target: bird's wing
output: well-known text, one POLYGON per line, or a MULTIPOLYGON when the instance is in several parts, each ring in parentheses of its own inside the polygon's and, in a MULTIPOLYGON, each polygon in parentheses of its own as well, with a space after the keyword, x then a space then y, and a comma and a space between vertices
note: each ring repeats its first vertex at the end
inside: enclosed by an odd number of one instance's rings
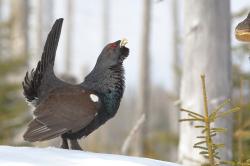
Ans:
POLYGON ((31 73, 30 74, 27 72, 25 77, 23 83, 22 82, 25 98, 26 96, 27 101, 31 102, 35 102, 34 101, 39 103, 40 98, 46 95, 50 90, 55 88, 56 87, 66 83, 57 78, 54 73, 53 69, 56 53, 57 48, 61 32, 62 25, 63 23, 63 19, 61 18, 56 20, 51 30, 48 35, 44 48, 41 59, 38 63, 36 69, 32 69, 31 73))
POLYGON ((90 92, 88 91, 82 90, 78 87, 70 87, 64 88, 60 88, 56 89, 49 94, 47 98, 42 101, 38 106, 34 112, 35 118, 31 121, 25 134, 24 135, 24 139, 31 142, 40 141, 51 139, 59 136, 67 132, 74 132, 78 131, 88 125, 94 118, 98 110, 98 97, 90 92), (90 98, 94 96, 96 100, 90 98))

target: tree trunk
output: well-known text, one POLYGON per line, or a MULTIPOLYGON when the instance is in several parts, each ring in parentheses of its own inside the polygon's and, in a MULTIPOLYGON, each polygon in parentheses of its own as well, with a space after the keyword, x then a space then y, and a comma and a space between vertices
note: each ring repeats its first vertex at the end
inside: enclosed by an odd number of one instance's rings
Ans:
POLYGON ((172 62, 173 78, 173 86, 174 94, 175 94, 177 98, 179 98, 180 90, 180 77, 181 75, 180 70, 179 47, 179 32, 178 13, 179 15, 178 6, 178 0, 172 0, 172 18, 173 22, 172 33, 172 40, 173 58, 172 62))
MULTIPOLYGON (((110 35, 109 27, 110 25, 110 0, 104 0, 106 1, 102 1, 102 26, 103 24, 102 31, 103 29, 102 34, 103 35, 102 37, 103 43, 101 44, 105 45, 111 41, 109 41, 110 35)), ((113 144, 111 143, 109 143, 109 136, 112 135, 111 130, 110 132, 111 128, 109 125, 106 125, 102 127, 97 134, 96 138, 101 137, 102 139, 98 141, 100 144, 102 149, 106 150, 107 149, 111 149, 108 147, 112 147, 113 144)))
POLYGON ((38 17, 37 21, 36 21, 38 25, 37 27, 38 29, 38 34, 37 32, 38 38, 38 46, 40 46, 39 51, 40 55, 42 53, 43 49, 43 45, 44 45, 47 38, 47 36, 50 30, 51 30, 51 26, 52 26, 54 21, 53 16, 54 6, 54 2, 50 0, 39 0, 39 4, 38 17))
MULTIPOLYGON (((166 115, 167 127, 167 128, 166 132, 170 135, 172 135, 178 137, 179 133, 179 124, 178 120, 179 116, 179 103, 177 106, 175 100, 179 100, 180 90, 181 69, 180 68, 179 39, 179 21, 178 17, 179 13, 178 6, 179 0, 172 0, 171 3, 169 10, 166 12, 171 12, 172 20, 172 27, 171 25, 172 31, 171 35, 172 39, 172 44, 171 42, 172 50, 172 64, 171 62, 172 77, 173 83, 171 89, 171 94, 174 97, 170 103, 169 108, 166 115)), ((167 154, 167 158, 171 161, 176 161, 177 159, 177 148, 176 144, 168 144, 167 148, 169 153, 167 154)))
POLYGON ((73 42, 72 38, 73 34, 72 35, 73 25, 73 18, 72 16, 73 12, 74 0, 68 0, 67 3, 67 18, 66 16, 67 21, 66 38, 65 42, 66 40, 65 53, 66 53, 65 56, 65 74, 69 75, 71 68, 72 51, 72 40, 73 42))
POLYGON ((150 35, 150 24, 151 16, 150 18, 151 12, 151 1, 149 0, 144 0, 143 3, 143 21, 142 26, 143 24, 142 31, 142 42, 141 40, 142 45, 140 65, 140 83, 139 87, 138 106, 138 111, 142 113, 145 113, 145 121, 138 133, 138 137, 137 144, 135 148, 135 151, 136 155, 140 155, 140 156, 144 154, 146 150, 145 147, 145 141, 147 138, 148 128, 147 124, 148 118, 149 109, 150 83, 150 63, 149 65, 150 57, 149 49, 150 35))
POLYGON ((110 34, 109 27, 110 29, 109 25, 110 27, 110 13, 109 15, 110 9, 110 0, 107 0, 102 2, 103 8, 102 18, 103 22, 103 45, 104 45, 108 44, 106 43, 109 42, 110 34))
MULTIPOLYGON (((1 27, 0 32, 0 38, 1 36, 0 43, 0 57, 3 56, 3 44, 4 40, 2 38, 2 32, 3 34, 2 29, 1 27)), ((3 18, 2 20, 2 18, 3 12, 2 7, 3 9, 2 4, 3 3, 2 0, 0 0, 0 25, 2 25, 3 18)))
MULTIPOLYGON (((210 110, 216 107, 224 100, 231 97, 231 66, 230 43, 230 0, 198 0, 190 0, 185 2, 185 26, 184 49, 184 62, 181 86, 181 98, 182 108, 184 108, 203 114, 202 88, 201 83, 200 76, 203 72, 206 76, 207 92, 209 101, 209 108, 210 110)), ((183 165, 202 165, 196 161, 205 160, 198 153, 200 150, 193 148, 194 143, 199 142, 196 138, 196 136, 201 135, 199 130, 194 128, 194 123, 186 123, 182 122, 180 128, 179 158, 183 165)), ((215 142, 225 143, 225 148, 221 150, 219 156, 224 160, 230 160, 232 157, 232 116, 224 118, 215 123, 215 126, 220 127, 224 127, 228 129, 227 134, 221 134, 216 136, 217 138, 215 142)), ((181 118, 187 117, 181 114, 181 118)), ((226 110, 227 108, 222 109, 226 110)))
POLYGON ((29 29, 30 39, 29 37, 30 43, 30 49, 29 66, 30 68, 34 68, 40 58, 42 54, 43 48, 48 34, 50 30, 54 20, 53 17, 54 2, 50 0, 38 0, 34 1, 30 1, 30 5, 29 7, 31 10, 30 15, 30 19, 31 24, 29 24, 29 29))
POLYGON ((14 56, 28 55, 28 36, 27 32, 28 24, 28 1, 26 0, 12 0, 11 3, 11 46, 14 48, 11 48, 12 54, 14 56))
POLYGON ((3 4, 2 0, 0 0, 0 23, 2 20, 3 11, 2 8, 2 2, 3 4))

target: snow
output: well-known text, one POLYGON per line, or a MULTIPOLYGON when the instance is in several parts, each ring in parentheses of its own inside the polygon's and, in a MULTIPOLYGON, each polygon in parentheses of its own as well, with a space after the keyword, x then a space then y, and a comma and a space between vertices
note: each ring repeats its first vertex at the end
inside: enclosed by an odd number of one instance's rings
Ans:
POLYGON ((119 155, 94 153, 82 151, 72 150, 67 150, 50 147, 46 148, 22 147, 0 146, 0 165, 3 166, 84 166, 99 166, 97 165, 108 166, 180 166, 180 165, 173 163, 150 159, 147 158, 131 157, 119 155))

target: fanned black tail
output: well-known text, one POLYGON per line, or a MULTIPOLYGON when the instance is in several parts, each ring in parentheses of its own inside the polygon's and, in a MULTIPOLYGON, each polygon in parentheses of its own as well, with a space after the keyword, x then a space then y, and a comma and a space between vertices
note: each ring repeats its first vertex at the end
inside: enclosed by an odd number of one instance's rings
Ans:
POLYGON ((32 69, 31 73, 29 75, 28 71, 25 76, 24 81, 22 82, 24 93, 24 95, 27 99, 27 101, 32 102, 37 100, 38 98, 38 89, 41 84, 41 81, 43 77, 46 70, 52 70, 53 72, 53 69, 56 53, 57 48, 61 32, 61 30, 63 22, 63 18, 61 18, 56 20, 51 30, 48 35, 44 48, 41 59, 38 63, 36 69, 32 69))

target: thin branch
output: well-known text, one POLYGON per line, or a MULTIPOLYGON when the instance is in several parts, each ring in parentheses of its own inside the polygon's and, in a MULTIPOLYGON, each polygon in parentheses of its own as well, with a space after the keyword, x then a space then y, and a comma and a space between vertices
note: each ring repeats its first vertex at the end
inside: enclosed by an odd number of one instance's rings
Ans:
POLYGON ((129 133, 124 142, 121 149, 121 154, 127 154, 129 146, 133 137, 142 125, 144 123, 145 119, 145 113, 143 113, 137 121, 134 126, 129 133))

